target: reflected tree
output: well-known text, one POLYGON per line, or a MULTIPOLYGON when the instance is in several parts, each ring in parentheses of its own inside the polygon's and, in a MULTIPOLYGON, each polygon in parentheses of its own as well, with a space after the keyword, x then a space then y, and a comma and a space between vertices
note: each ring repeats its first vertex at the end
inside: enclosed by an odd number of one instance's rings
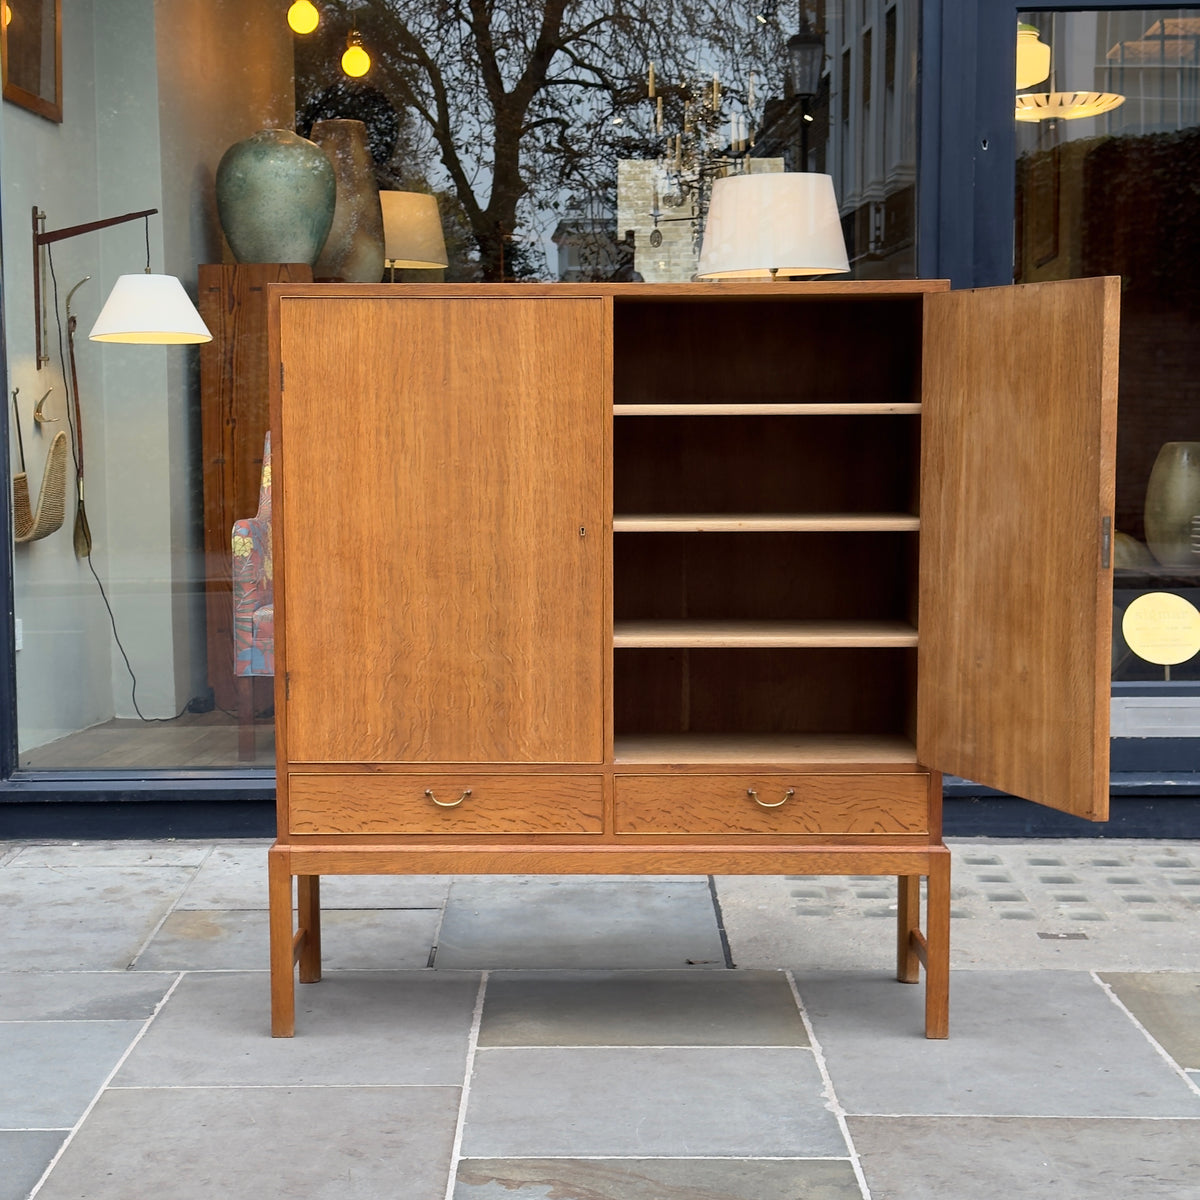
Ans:
POLYGON ((697 92, 720 76, 722 105, 753 113, 754 89, 759 100, 781 87, 782 45, 790 31, 749 5, 735 9, 715 0, 343 0, 323 7, 323 25, 312 39, 297 38, 297 90, 300 121, 341 79, 337 64, 349 30, 357 28, 374 62, 365 83, 389 102, 397 115, 393 161, 382 169, 408 177, 448 191, 474 243, 481 279, 498 281, 537 275, 537 255, 528 251, 539 223, 551 218, 567 194, 601 193, 615 206, 616 160, 669 154, 672 134, 685 128, 697 92), (661 110, 648 99, 648 68, 653 61, 661 110))

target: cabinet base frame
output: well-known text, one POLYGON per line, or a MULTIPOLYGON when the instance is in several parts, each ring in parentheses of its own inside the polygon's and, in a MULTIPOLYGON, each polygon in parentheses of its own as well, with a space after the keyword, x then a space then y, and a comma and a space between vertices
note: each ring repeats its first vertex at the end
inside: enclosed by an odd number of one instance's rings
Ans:
POLYGON ((897 980, 917 984, 922 966, 926 974, 925 1035, 933 1040, 949 1037, 950 852, 944 845, 868 848, 856 847, 734 847, 730 845, 629 847, 623 845, 541 848, 507 845, 452 846, 298 845, 278 842, 268 852, 272 1037, 293 1037, 295 1030, 295 985, 298 965, 300 983, 314 983, 321 979, 320 876, 327 874, 680 874, 893 875, 898 879, 897 980), (921 926, 920 879, 928 880, 924 930, 921 926))

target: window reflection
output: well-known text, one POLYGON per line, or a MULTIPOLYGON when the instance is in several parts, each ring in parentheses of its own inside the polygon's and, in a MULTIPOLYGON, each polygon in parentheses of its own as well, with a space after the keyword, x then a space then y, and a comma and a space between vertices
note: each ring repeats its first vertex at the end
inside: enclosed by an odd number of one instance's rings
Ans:
MULTIPOLYGON (((262 514, 267 398, 264 288, 272 281, 338 277, 294 253, 236 255, 221 224, 217 170, 228 151, 265 130, 295 130, 329 148, 321 124, 362 122, 367 187, 433 196, 441 235, 371 281, 690 281, 695 270, 711 185, 722 174, 811 171, 832 176, 853 272, 859 278, 914 276, 917 0, 751 0, 736 6, 703 0, 495 0, 482 19, 462 0, 320 0, 291 7, 281 0, 211 0, 199 6, 132 0, 93 23, 66 5, 62 126, 8 103, 2 108, 8 379, 35 496, 52 431, 64 425, 71 386, 57 355, 38 365, 30 309, 29 211, 39 205, 57 228, 129 210, 159 209, 150 237, 153 262, 181 278, 218 337, 204 353, 79 345, 80 390, 89 437, 87 510, 95 543, 91 560, 113 610, 71 545, 72 508, 61 531, 14 550, 15 605, 23 642, 16 658, 20 766, 35 770, 269 768, 274 756, 266 603, 248 609, 250 674, 235 670, 234 566, 236 525, 262 514), (342 55, 357 40, 372 64, 360 78, 343 73, 342 55), (44 396, 51 425, 35 423, 32 408, 44 396)), ((118 273, 143 260, 142 232, 110 230, 54 247, 60 294, 47 296, 48 328, 65 319, 60 299, 86 276, 74 305, 86 330, 118 273)), ((248 587, 260 600, 270 594, 266 574, 248 587)))
POLYGON ((436 194, 446 235, 448 280, 685 281, 694 273, 711 183, 722 174, 812 169, 834 175, 858 275, 915 275, 914 238, 916 4, 902 0, 869 0, 853 4, 807 0, 730 7, 709 0, 615 3, 610 0, 501 0, 481 23, 464 2, 365 0, 353 6, 325 5, 316 32, 295 38, 297 130, 307 136, 317 121, 350 117, 365 122, 380 188, 436 194), (338 64, 348 38, 358 37, 371 57, 371 70, 360 80, 349 79, 338 64))
POLYGON ((1164 447, 1200 441, 1196 412, 1200 394, 1200 298, 1194 265, 1200 252, 1200 199, 1193 185, 1200 144, 1200 8, 1174 8, 1143 11, 1030 12, 1019 15, 1051 49, 1050 74, 1018 98, 1014 275, 1018 282, 1111 274, 1122 276, 1116 515, 1114 678, 1114 736, 1166 736, 1156 721, 1153 697, 1137 684, 1173 689, 1172 735, 1200 735, 1200 701, 1179 700, 1181 680, 1200 680, 1200 656, 1168 667, 1138 656, 1121 637, 1121 619, 1130 602, 1146 592, 1167 591, 1200 602, 1200 559, 1190 546, 1191 507, 1200 512, 1200 481, 1189 499, 1185 467, 1169 465, 1197 459, 1164 447), (1166 489, 1189 511, 1175 514, 1184 537, 1164 534, 1156 496, 1168 467, 1174 474, 1166 489), (1085 103, 1107 109, 1095 116, 1078 109, 1085 103), (1022 119, 1035 103, 1037 120, 1022 119))

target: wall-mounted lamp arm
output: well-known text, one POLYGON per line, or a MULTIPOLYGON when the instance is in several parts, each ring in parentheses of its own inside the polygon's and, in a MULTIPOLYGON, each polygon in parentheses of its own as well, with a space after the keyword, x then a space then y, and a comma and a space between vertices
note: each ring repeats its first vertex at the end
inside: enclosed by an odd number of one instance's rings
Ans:
POLYGON ((45 344, 41 249, 49 244, 132 221, 146 218, 160 211, 155 208, 128 213, 120 216, 88 222, 57 230, 46 231, 40 227, 47 217, 35 204, 32 211, 33 280, 37 366, 39 370, 50 358, 44 351, 45 344))

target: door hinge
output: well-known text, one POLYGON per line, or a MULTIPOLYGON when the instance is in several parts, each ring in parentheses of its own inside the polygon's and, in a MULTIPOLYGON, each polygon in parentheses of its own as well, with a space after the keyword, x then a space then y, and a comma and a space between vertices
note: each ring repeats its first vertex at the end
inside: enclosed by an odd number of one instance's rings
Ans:
POLYGON ((279 385, 281 393, 284 389, 284 364, 280 361, 279 368, 279 385))
POLYGON ((285 690, 285 699, 290 699, 290 672, 285 672, 284 676, 285 690))
POLYGON ((1103 569, 1108 569, 1111 563, 1112 541, 1112 518, 1106 516, 1102 518, 1101 533, 1101 565, 1103 569))

